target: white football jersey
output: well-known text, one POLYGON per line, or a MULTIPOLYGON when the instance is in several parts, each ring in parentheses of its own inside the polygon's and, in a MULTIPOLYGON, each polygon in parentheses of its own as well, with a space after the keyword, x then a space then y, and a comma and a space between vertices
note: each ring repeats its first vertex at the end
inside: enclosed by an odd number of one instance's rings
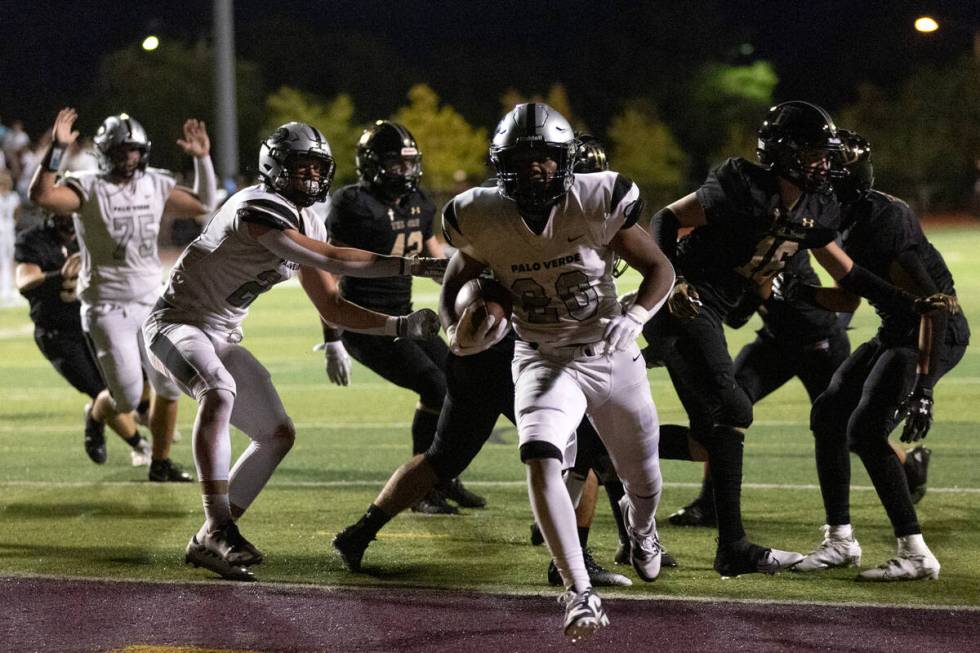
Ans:
POLYGON ((260 294, 295 275, 300 266, 275 255, 249 235, 247 223, 252 222, 280 229, 296 229, 309 238, 326 241, 326 227, 310 208, 299 208, 258 183, 231 196, 210 220, 198 238, 187 247, 173 268, 163 299, 169 306, 163 309, 162 320, 187 323, 222 331, 231 331, 237 328, 247 315, 248 307, 260 294))
POLYGON ((526 341, 557 346, 595 342, 601 339, 608 320, 621 312, 612 273, 614 254, 609 244, 619 230, 633 225, 639 217, 641 206, 638 187, 620 174, 611 171, 576 175, 569 191, 551 210, 547 223, 541 235, 535 234, 522 219, 515 202, 501 196, 495 188, 478 187, 456 196, 444 210, 444 227, 448 242, 472 258, 487 264, 498 281, 511 290, 514 302, 513 323, 517 334, 526 341))
POLYGON ((131 179, 121 183, 110 182, 104 174, 93 171, 66 174, 63 183, 77 192, 81 199, 81 206, 74 220, 81 253, 81 265, 77 289, 79 298, 89 305, 103 302, 124 303, 145 299, 158 291, 162 281, 162 275, 157 243, 160 224, 166 202, 176 183, 170 173, 161 169, 148 168, 144 171, 136 171, 131 179))

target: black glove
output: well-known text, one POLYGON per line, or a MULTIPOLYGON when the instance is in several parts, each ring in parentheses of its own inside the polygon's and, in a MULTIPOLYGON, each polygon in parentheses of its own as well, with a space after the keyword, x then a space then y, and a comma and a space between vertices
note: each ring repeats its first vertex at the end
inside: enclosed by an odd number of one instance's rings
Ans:
POLYGON ((925 438, 932 424, 934 403, 932 389, 917 382, 914 388, 900 405, 895 415, 899 419, 905 419, 906 423, 900 438, 902 442, 911 443, 925 438))
POLYGON ((936 310, 945 310, 948 314, 953 315, 960 314, 961 310, 956 296, 942 293, 936 293, 926 297, 918 297, 913 300, 913 309, 919 314, 929 313, 936 310))
POLYGON ((422 309, 405 316, 401 316, 397 318, 397 337, 416 340, 422 340, 437 336, 441 325, 438 317, 436 313, 430 309, 422 309))

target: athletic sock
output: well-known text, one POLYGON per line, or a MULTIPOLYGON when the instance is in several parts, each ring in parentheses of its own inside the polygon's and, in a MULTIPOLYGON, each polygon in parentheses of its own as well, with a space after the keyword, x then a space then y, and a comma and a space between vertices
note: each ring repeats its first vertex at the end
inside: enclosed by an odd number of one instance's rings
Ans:
POLYGON ((212 532, 221 528, 233 521, 231 513, 230 504, 228 494, 208 494, 202 495, 202 499, 206 521, 197 534, 199 542, 203 536, 208 532, 212 532))
POLYGON ((890 448, 886 446, 878 451, 861 451, 861 457, 870 478, 891 522, 896 538, 914 534, 920 534, 921 530, 911 497, 904 469, 890 448))
POLYGON ((590 526, 578 526, 578 533, 579 541, 583 550, 588 547, 588 541, 590 533, 590 526))
POLYGON ((140 431, 136 431, 131 437, 125 438, 125 442, 130 445, 132 449, 137 449, 143 438, 139 432, 140 431))
POLYGON ((439 411, 433 412, 426 409, 416 409, 413 419, 411 430, 412 434, 413 454, 420 454, 426 452, 432 443, 434 438, 439 416, 439 411))
POLYGON ((392 518, 380 508, 373 504, 371 504, 365 513, 355 525, 356 528, 373 538, 392 518))
POLYGON ((734 427, 719 425, 713 428, 707 443, 710 463, 709 469, 714 491, 715 508, 718 525, 719 545, 730 544, 746 537, 741 517, 740 508, 744 435, 734 427))
POLYGON ((714 511, 714 497, 713 484, 711 480, 710 469, 708 469, 706 474, 703 479, 700 493, 697 499, 698 502, 714 511))
POLYGON ((618 478, 612 481, 607 480, 604 484, 618 533, 619 541, 624 543, 629 541, 624 518, 619 503, 620 499, 625 495, 625 491, 620 480, 618 478))
POLYGON ((849 511, 849 497, 851 476, 850 455, 846 442, 846 435, 829 432, 825 429, 814 431, 815 458, 818 476, 827 524, 847 524, 851 522, 849 511))

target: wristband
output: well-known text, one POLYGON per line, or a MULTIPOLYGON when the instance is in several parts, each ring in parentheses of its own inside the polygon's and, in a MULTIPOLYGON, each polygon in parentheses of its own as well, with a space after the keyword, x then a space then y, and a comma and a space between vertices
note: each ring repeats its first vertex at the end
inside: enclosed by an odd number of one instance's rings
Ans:
POLYGON ((630 307, 625 313, 627 316, 641 324, 645 324, 652 316, 650 311, 649 311, 641 305, 634 303, 630 307))
POLYGON ((43 168, 47 171, 57 173, 60 169, 65 153, 67 149, 65 145, 54 141, 42 161, 43 168))

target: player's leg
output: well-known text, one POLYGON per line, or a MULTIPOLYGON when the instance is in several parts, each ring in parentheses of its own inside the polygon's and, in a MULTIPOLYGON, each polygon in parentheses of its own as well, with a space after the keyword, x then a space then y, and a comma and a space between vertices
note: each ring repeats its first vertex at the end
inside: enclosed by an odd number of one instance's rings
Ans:
POLYGON ((188 325, 157 322, 151 318, 143 327, 152 365, 199 403, 194 425, 192 442, 196 467, 201 489, 205 521, 188 543, 185 561, 196 566, 203 566, 227 578, 238 580, 249 580, 253 577, 246 567, 261 560, 261 555, 240 533, 234 521, 229 492, 231 445, 229 428, 237 390, 236 382, 220 359, 219 344, 198 328, 188 325))
POLYGON ((490 435, 499 416, 504 413, 513 423, 514 387, 509 365, 513 356, 512 340, 508 340, 484 352, 466 357, 450 356, 447 362, 447 393, 433 443, 425 454, 415 456, 393 473, 378 496, 358 521, 341 531, 333 540, 333 545, 350 571, 359 571, 364 553, 368 545, 391 519, 429 493, 438 479, 456 478, 476 456, 490 435))
POLYGON ((516 343, 513 367, 515 379, 515 413, 519 435, 521 461, 526 464, 529 496, 531 507, 566 588, 581 593, 591 587, 578 541, 574 509, 562 477, 562 469, 574 461, 575 443, 574 432, 585 413, 586 400, 582 390, 572 375, 566 372, 561 364, 544 361, 528 344, 516 343))

